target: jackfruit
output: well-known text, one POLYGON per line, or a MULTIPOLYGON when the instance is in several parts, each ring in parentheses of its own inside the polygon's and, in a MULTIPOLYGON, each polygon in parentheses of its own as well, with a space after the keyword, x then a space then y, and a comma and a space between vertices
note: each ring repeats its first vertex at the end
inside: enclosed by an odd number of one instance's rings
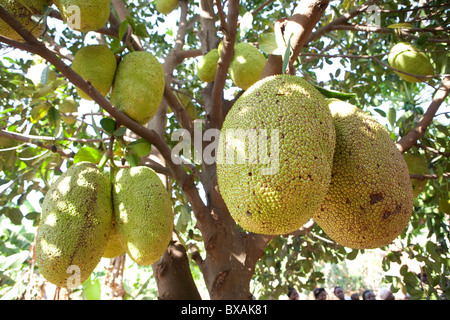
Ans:
MULTIPOLYGON (((45 0, 24 0, 20 1, 12 0, 4 0, 1 4, 5 10, 6 10, 18 20, 25 28, 31 32, 34 37, 39 37, 44 31, 45 27, 45 23, 35 21, 31 18, 34 16, 43 14, 43 5, 48 2, 45 0)), ((17 41, 23 42, 25 40, 15 31, 2 19, 0 19, 0 34, 10 39, 17 41)))
POLYGON ((65 23, 73 30, 83 32, 95 31, 103 27, 109 19, 110 13, 111 0, 93 0, 89 1, 81 0, 53 0, 54 3, 58 9, 65 23))
POLYGON ((114 221, 113 225, 107 245, 104 254, 103 252, 103 257, 111 259, 121 255, 126 252, 121 242, 118 234, 116 228, 115 223, 114 221))
MULTIPOLYGON (((426 160, 420 154, 408 152, 403 154, 406 163, 410 174, 428 174, 428 164, 426 160)), ((428 180, 426 179, 422 180, 416 179, 411 179, 413 190, 413 196, 416 197, 424 190, 427 184, 428 180)))
POLYGON ((126 54, 118 66, 111 94, 111 101, 113 105, 137 122, 141 124, 147 123, 156 113, 162 100, 165 86, 165 81, 163 68, 160 62, 151 53, 143 51, 137 51, 126 54))
POLYGON ((336 144, 332 170, 332 177, 329 189, 322 204, 313 216, 313 220, 321 227, 326 234, 339 244, 346 247, 357 249, 366 249, 382 247, 392 242, 407 226, 412 213, 413 203, 413 194, 407 166, 401 154, 385 128, 372 117, 351 104, 335 99, 328 99, 329 105, 332 114, 336 130, 336 144))
POLYGON ((99 262, 106 248, 113 222, 113 214, 111 194, 111 184, 108 176, 101 171, 96 165, 86 162, 80 162, 73 165, 53 183, 44 198, 40 223, 37 235, 36 258, 40 273, 50 282, 60 287, 73 288, 81 284, 87 279, 99 262))
POLYGON ((113 201, 116 229, 122 244, 130 258, 138 264, 143 265, 149 265, 154 263, 162 256, 170 241, 172 233, 173 223, 173 216, 171 198, 155 171, 147 167, 139 166, 140 167, 124 168, 119 170, 116 175, 113 184, 113 201))
POLYGON ((156 0, 155 3, 156 9, 161 13, 167 15, 177 8, 180 0, 156 0))
POLYGON ((206 54, 201 57, 198 64, 197 69, 197 74, 200 80, 204 82, 212 82, 214 81, 217 69, 217 65, 219 58, 219 56, 218 49, 216 48, 210 51, 206 54))
MULTIPOLYGON (((72 65, 72 69, 80 75, 84 79, 88 81, 104 96, 108 94, 111 88, 117 68, 117 61, 115 55, 107 45, 88 45, 77 51, 74 57, 72 65)), ((90 96, 81 89, 77 87, 77 92, 80 97, 87 100, 93 100, 90 96)))
MULTIPOLYGON (((409 43, 405 42, 400 42, 391 48, 388 57, 388 62, 390 66, 401 71, 422 76, 433 75, 434 70, 429 57, 425 53, 420 51, 415 47, 409 43)), ((408 75, 395 71, 394 71, 400 78, 408 82, 412 82, 413 83, 422 81, 426 81, 426 78, 416 77, 408 75)))
POLYGON ((229 73, 231 79, 235 85, 244 90, 246 90, 252 85, 259 80, 266 63, 266 57, 255 47, 248 43, 240 43, 235 45, 233 58, 230 64, 229 73))
POLYGON ((301 78, 289 75, 277 75, 262 79, 249 88, 235 103, 225 118, 219 139, 217 154, 217 178, 220 191, 231 215, 239 226, 250 232, 272 235, 286 234, 296 230, 308 221, 321 204, 330 183, 335 137, 331 114, 323 96, 310 84, 301 78))

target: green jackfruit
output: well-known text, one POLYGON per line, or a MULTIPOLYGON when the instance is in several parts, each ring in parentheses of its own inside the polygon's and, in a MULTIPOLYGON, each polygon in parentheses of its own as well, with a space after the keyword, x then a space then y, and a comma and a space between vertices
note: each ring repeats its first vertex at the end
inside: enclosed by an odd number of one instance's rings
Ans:
POLYGON ((155 4, 157 11, 158 11, 163 14, 167 15, 177 8, 180 0, 155 0, 155 4))
MULTIPOLYGON (((405 160, 410 174, 428 174, 428 164, 425 158, 423 158, 420 154, 408 152, 403 154, 405 160)), ((426 179, 422 180, 416 179, 411 179, 413 190, 413 194, 416 198, 425 188, 427 184, 428 180, 426 179)))
POLYGON ((170 241, 173 227, 173 215, 170 195, 165 188, 155 171, 147 167, 139 167, 125 168, 118 171, 113 182, 113 199, 116 227, 121 243, 132 260, 141 265, 149 265, 154 263, 162 256, 170 241))
POLYGON ((197 68, 197 74, 200 80, 204 82, 213 82, 215 78, 219 56, 218 49, 213 49, 200 58, 197 68))
MULTIPOLYGON (((87 80, 104 96, 106 96, 110 90, 113 82, 117 67, 117 61, 115 55, 107 45, 88 45, 77 51, 74 57, 72 65, 72 69, 80 75, 83 79, 87 80)), ((89 100, 93 100, 90 96, 82 90, 77 87, 77 92, 80 97, 89 100)))
POLYGON ((165 86, 165 81, 163 68, 160 62, 151 53, 143 51, 137 51, 126 54, 118 66, 111 94, 111 101, 113 105, 137 122, 141 124, 147 123, 156 113, 162 100, 165 86))
POLYGON ((332 113, 336 131, 336 145, 332 169, 332 177, 329 189, 321 206, 314 215, 313 219, 324 231, 331 238, 338 243, 349 248, 362 249, 377 248, 390 244, 406 227, 412 214, 413 198, 412 189, 407 166, 401 154, 385 128, 369 115, 348 103, 335 99, 329 99, 329 106, 332 113))
MULTIPOLYGON (((33 21, 32 17, 36 15, 43 15, 43 5, 48 2, 45 0, 24 0, 20 1, 10 0, 4 0, 1 4, 4 8, 20 22, 27 30, 31 31, 33 36, 38 37, 42 34, 45 28, 45 23, 42 22, 40 23, 33 21)), ((22 42, 25 40, 15 31, 2 19, 0 19, 0 35, 2 35, 13 40, 22 42)))
POLYGON ((248 43, 240 43, 235 45, 233 58, 230 64, 229 73, 231 79, 235 85, 244 90, 246 90, 252 85, 259 80, 266 63, 266 57, 255 47, 248 43))
POLYGON ((113 226, 110 235, 103 257, 111 259, 121 255, 126 252, 120 240, 120 238, 118 234, 116 228, 115 223, 114 221, 113 226))
POLYGON ((288 75, 277 75, 260 80, 247 90, 235 103, 225 118, 219 139, 217 158, 217 178, 221 194, 234 220, 243 228, 250 232, 273 235, 287 234, 298 229, 309 220, 322 202, 329 185, 331 177, 331 169, 335 140, 335 134, 330 111, 322 95, 310 84, 299 77, 288 75))
MULTIPOLYGON (((390 66, 396 69, 409 73, 423 76, 432 75, 434 74, 434 70, 429 57, 425 53, 420 51, 412 45, 405 42, 401 42, 392 47, 389 53, 388 58, 388 62, 390 66)), ((415 77, 398 72, 394 71, 400 78, 408 82, 412 82, 413 83, 422 81, 426 81, 426 78, 415 77)))
POLYGON ((87 279, 99 262, 106 248, 113 222, 113 214, 111 194, 111 184, 108 176, 101 171, 93 163, 81 162, 73 165, 54 182, 44 197, 42 209, 42 215, 37 235, 36 258, 40 273, 50 282, 60 287, 73 288, 82 283, 87 279))
POLYGON ((65 23, 73 30, 83 32, 95 31, 103 27, 106 23, 110 15, 111 0, 92 0, 88 1, 82 0, 54 0, 53 2, 57 7, 65 23))

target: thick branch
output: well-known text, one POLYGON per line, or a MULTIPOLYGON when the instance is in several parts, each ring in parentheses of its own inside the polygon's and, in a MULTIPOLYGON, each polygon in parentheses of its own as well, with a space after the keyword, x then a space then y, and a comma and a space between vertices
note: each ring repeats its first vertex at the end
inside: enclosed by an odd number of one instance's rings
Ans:
POLYGON ((437 111, 448 95, 450 91, 450 77, 445 77, 442 82, 441 86, 439 88, 436 92, 430 105, 425 113, 415 127, 398 141, 397 144, 398 149, 403 153, 414 145, 425 133, 428 127, 432 122, 435 115, 437 111))
MULTIPOLYGON (((284 38, 286 43, 290 40, 292 52, 289 62, 289 73, 294 75, 293 63, 297 58, 301 50, 309 38, 312 31, 322 16, 330 0, 301 0, 298 4, 292 16, 287 21, 284 28, 284 38)), ((282 73, 282 57, 278 55, 269 55, 268 60, 260 78, 282 73)))
POLYGON ((223 88, 224 88, 229 66, 233 57, 234 49, 234 45, 236 37, 239 13, 239 0, 230 0, 228 3, 228 12, 226 24, 227 31, 223 41, 223 47, 218 63, 214 84, 212 91, 211 100, 212 105, 208 117, 210 121, 208 128, 214 128, 221 129, 223 120, 222 109, 223 88))
POLYGON ((295 9, 293 15, 288 20, 284 32, 284 38, 287 43, 290 38, 291 42, 292 53, 289 62, 289 74, 296 74, 292 67, 294 62, 297 58, 301 50, 305 44, 314 27, 316 26, 326 9, 329 3, 329 0, 301 0, 295 9))

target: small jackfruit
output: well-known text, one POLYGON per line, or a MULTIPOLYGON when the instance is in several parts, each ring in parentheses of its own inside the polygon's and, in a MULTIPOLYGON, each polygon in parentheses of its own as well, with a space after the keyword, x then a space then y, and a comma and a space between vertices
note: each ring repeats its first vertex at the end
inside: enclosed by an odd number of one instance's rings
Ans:
POLYGON ((217 178, 221 194, 233 219, 245 230, 256 233, 272 235, 286 234, 296 230, 308 221, 321 204, 329 185, 331 177, 331 169, 335 140, 335 134, 330 111, 323 96, 310 84, 299 77, 288 75, 278 75, 265 78, 255 83, 237 100, 226 116, 220 135, 217 156, 217 178))
POLYGON ((149 265, 154 263, 162 256, 170 241, 172 233, 173 223, 173 215, 170 195, 165 188, 162 182, 154 170, 148 167, 140 166, 141 167, 124 168, 119 170, 116 175, 113 184, 113 200, 116 229, 122 244, 130 258, 137 263, 141 265, 149 265))
POLYGON ((121 242, 115 226, 115 221, 114 221, 112 229, 110 235, 103 257, 111 259, 116 257, 125 253, 125 250, 121 242))
POLYGON ((180 0, 155 0, 155 4, 157 11, 158 11, 163 14, 167 15, 177 8, 180 0))
MULTIPOLYGON (((405 160, 410 174, 428 174, 428 164, 425 158, 423 158, 420 154, 408 152, 403 154, 405 160)), ((426 179, 422 180, 416 179, 411 179, 413 190, 413 194, 416 198, 425 188, 427 184, 428 180, 426 179)))
POLYGON ((54 3, 58 9, 65 23, 73 30, 83 32, 95 31, 103 27, 108 20, 110 13, 111 0, 93 0, 89 1, 81 0, 53 0, 54 3))
POLYGON ((231 79, 235 85, 244 90, 246 90, 252 85, 259 80, 266 63, 266 57, 255 47, 248 43, 240 43, 235 45, 233 58, 230 64, 229 73, 231 79))
POLYGON ((198 64, 197 69, 197 74, 200 80, 204 82, 212 82, 214 81, 217 69, 217 65, 219 58, 219 56, 218 49, 216 48, 210 51, 206 54, 201 57, 198 64))
MULTIPOLYGON (((72 69, 80 75, 84 79, 88 81, 104 96, 108 94, 111 88, 117 68, 117 61, 115 55, 107 45, 88 45, 77 51, 74 57, 72 65, 72 69)), ((81 89, 77 87, 77 92, 80 97, 87 100, 93 100, 90 96, 81 89)))
MULTIPOLYGON (((433 75, 434 70, 429 57, 425 53, 420 51, 415 47, 409 43, 405 42, 400 42, 392 47, 389 53, 388 58, 388 62, 390 66, 396 69, 409 73, 424 76, 433 75)), ((416 77, 408 75, 395 71, 394 71, 400 78, 408 82, 414 83, 427 80, 424 78, 416 77)))
POLYGON ((407 166, 401 154, 385 128, 369 115, 351 104, 335 99, 329 99, 329 106, 332 113, 336 131, 336 145, 332 169, 332 177, 329 189, 322 204, 314 215, 313 219, 323 230, 330 237, 339 244, 353 249, 366 249, 382 247, 391 243, 407 226, 412 213, 413 203, 412 189, 407 166))
POLYGON ((108 176, 101 171, 94 163, 80 162, 73 165, 53 183, 44 198, 40 223, 37 235, 36 258, 40 273, 50 282, 60 287, 73 288, 81 284, 87 279, 99 262, 106 248, 113 222, 113 214, 111 194, 111 184, 108 176))
POLYGON ((143 51, 137 51, 126 54, 118 66, 111 94, 111 101, 113 105, 126 114, 132 119, 141 124, 147 123, 156 113, 162 100, 165 86, 164 70, 160 62, 151 53, 143 51))
MULTIPOLYGON (((20 22, 27 30, 31 31, 33 36, 38 37, 44 32, 45 26, 43 22, 38 23, 31 18, 37 15, 42 15, 43 11, 42 9, 44 4, 47 3, 47 0, 24 0, 20 1, 12 0, 4 0, 1 4, 4 8, 20 22)), ((25 40, 2 19, 0 19, 0 35, 2 35, 13 40, 22 42, 25 40)))

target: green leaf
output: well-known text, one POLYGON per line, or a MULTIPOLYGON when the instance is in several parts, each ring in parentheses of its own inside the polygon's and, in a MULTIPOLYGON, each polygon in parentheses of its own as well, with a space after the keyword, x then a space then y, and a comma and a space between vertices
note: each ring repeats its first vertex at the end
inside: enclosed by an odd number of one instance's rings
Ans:
POLYGON ((20 225, 22 221, 23 217, 23 215, 19 208, 4 208, 4 214, 10 219, 12 223, 16 225, 20 225))
POLYGON ((128 20, 129 19, 125 20, 120 24, 119 29, 119 39, 123 39, 124 36, 127 31, 128 25, 129 25, 128 20))
POLYGON ((240 37, 243 38, 248 31, 249 30, 251 30, 253 21, 253 16, 250 12, 246 12, 240 21, 240 37))
POLYGON ((91 280, 92 275, 82 284, 83 287, 83 291, 87 300, 101 300, 101 283, 99 279, 91 280))
POLYGON ((269 54, 278 55, 282 55, 285 50, 285 47, 280 48, 278 45, 275 34, 273 33, 264 33, 260 35, 259 45, 259 49, 263 52, 269 54))
POLYGON ((135 35, 139 37, 144 38, 150 37, 150 34, 148 33, 146 25, 143 23, 137 23, 135 28, 133 32, 134 32, 135 35))
POLYGON ((380 114, 382 117, 387 117, 386 112, 380 109, 376 108, 373 109, 373 110, 380 114))
POLYGON ((109 134, 112 135, 116 129, 116 121, 110 118, 106 118, 101 119, 100 122, 101 127, 109 134))
POLYGON ((354 250, 353 250, 349 253, 347 255, 347 259, 350 260, 354 260, 357 256, 359 252, 360 251, 356 249, 354 250))
POLYGON ((117 129, 113 132, 114 137, 115 136, 118 137, 123 137, 126 132, 127 128, 125 127, 121 127, 117 129))
POLYGON ((388 112, 387 117, 388 120, 391 125, 391 126, 395 126, 394 125, 396 121, 396 112, 395 108, 391 108, 393 107, 389 108, 388 112))
POLYGON ((390 28, 402 28, 411 29, 413 28, 412 24, 408 23, 395 23, 397 24, 392 24, 387 27, 390 28))
POLYGON ((85 161, 98 164, 102 158, 103 154, 102 152, 101 152, 97 149, 87 146, 80 148, 79 150, 76 154, 74 158, 74 163, 79 163, 77 162, 85 161))
MULTIPOLYGON (((282 74, 285 74, 286 72, 290 57, 291 53, 291 49, 290 42, 291 38, 289 38, 288 42, 284 55, 282 69, 282 74)), ((292 38, 292 35, 291 36, 292 38)))
POLYGON ((145 156, 149 154, 151 150, 151 143, 150 143, 146 140, 142 138, 128 144, 127 148, 128 147, 130 151, 139 157, 141 157, 145 156))
POLYGON ((327 98, 334 98, 342 100, 349 100, 357 96, 353 93, 346 93, 333 90, 327 89, 314 85, 314 86, 321 94, 327 98))

